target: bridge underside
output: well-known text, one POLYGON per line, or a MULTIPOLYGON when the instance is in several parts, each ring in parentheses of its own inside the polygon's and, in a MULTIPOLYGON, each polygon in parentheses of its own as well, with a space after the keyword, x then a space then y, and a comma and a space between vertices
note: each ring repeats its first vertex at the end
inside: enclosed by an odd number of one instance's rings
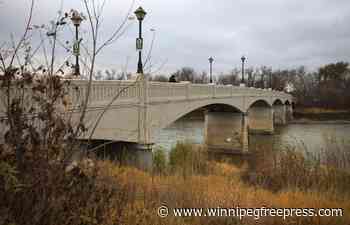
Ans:
MULTIPOLYGON (((143 81, 133 88, 107 110, 101 119, 92 139, 109 140, 136 143, 143 145, 150 145, 154 143, 155 137, 161 130, 187 114, 199 109, 205 110, 205 143, 209 146, 226 149, 236 149, 248 151, 248 133, 254 134, 273 134, 275 125, 285 124, 292 116, 292 96, 279 92, 259 89, 228 86, 218 86, 183 84, 153 83, 143 81)), ((111 95, 112 88, 107 88, 99 92, 89 108, 86 121, 87 127, 91 130, 101 114, 106 103, 99 100, 111 95)))
MULTIPOLYGON (((275 125, 284 125, 291 119, 292 109, 289 105, 279 104, 270 106, 268 102, 263 100, 260 100, 250 105, 246 112, 242 112, 240 109, 227 104, 212 104, 197 108, 195 111, 200 111, 204 116, 204 143, 212 150, 235 153, 240 152, 248 152, 249 143, 248 138, 249 134, 273 134, 275 125)), ((138 140, 142 134, 138 130, 143 128, 139 126, 140 116, 137 106, 125 108, 113 108, 108 111, 97 130, 96 135, 92 138, 97 139, 124 141, 138 143, 144 145, 155 143, 153 142, 139 142, 138 140), (130 127, 126 130, 114 128, 119 126, 130 127), (116 135, 121 139, 115 139, 116 135), (122 120, 120 118, 130 118, 122 120)), ((176 109, 169 104, 155 104, 151 112, 157 112, 159 119, 155 119, 154 115, 150 114, 151 122, 147 126, 154 129, 148 130, 143 134, 150 135, 149 140, 153 140, 153 132, 159 131, 160 127, 164 126, 160 124, 171 124, 179 118, 183 117, 179 111, 190 111, 197 106, 194 104, 187 104, 176 109)), ((88 117, 92 123, 98 116, 99 110, 91 110, 88 117)))

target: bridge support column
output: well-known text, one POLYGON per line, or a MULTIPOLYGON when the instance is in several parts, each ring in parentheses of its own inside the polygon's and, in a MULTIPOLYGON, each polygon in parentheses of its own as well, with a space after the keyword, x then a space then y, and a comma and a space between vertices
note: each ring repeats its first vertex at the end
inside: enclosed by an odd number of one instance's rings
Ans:
POLYGON ((249 116, 249 133, 254 134, 273 134, 274 132, 273 110, 271 107, 267 107, 261 106, 263 107, 257 106, 255 106, 250 108, 248 112, 249 116))
POLYGON ((234 153, 235 150, 246 152, 248 151, 248 132, 246 118, 242 113, 224 112, 206 112, 205 117, 205 143, 209 149, 214 150, 221 151, 225 153, 234 153))
POLYGON ((244 152, 248 152, 249 150, 249 136, 248 126, 249 122, 248 121, 249 117, 248 119, 248 114, 246 113, 243 114, 242 125, 242 151, 244 152))
POLYGON ((135 159, 136 167, 142 170, 149 171, 153 170, 152 169, 153 159, 152 149, 152 145, 142 144, 137 144, 134 146, 135 154, 136 158, 135 159))
POLYGON ((285 125, 286 123, 286 109, 285 105, 275 105, 273 106, 274 116, 274 123, 277 125, 285 125))
POLYGON ((292 105, 287 105, 289 104, 285 105, 286 109, 286 120, 289 121, 293 120, 293 109, 292 105))

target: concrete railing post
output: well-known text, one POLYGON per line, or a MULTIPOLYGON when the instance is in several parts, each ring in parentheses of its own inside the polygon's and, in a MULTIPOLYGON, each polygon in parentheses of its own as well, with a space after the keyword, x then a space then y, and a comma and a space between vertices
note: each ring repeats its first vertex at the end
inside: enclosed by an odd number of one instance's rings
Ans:
POLYGON ((139 144, 149 144, 150 142, 150 137, 148 119, 148 114, 149 94, 149 82, 143 76, 139 82, 139 109, 138 136, 139 144))
POLYGON ((189 82, 188 85, 187 83, 185 87, 186 89, 186 100, 189 100, 190 98, 190 86, 191 88, 190 84, 191 85, 189 82))

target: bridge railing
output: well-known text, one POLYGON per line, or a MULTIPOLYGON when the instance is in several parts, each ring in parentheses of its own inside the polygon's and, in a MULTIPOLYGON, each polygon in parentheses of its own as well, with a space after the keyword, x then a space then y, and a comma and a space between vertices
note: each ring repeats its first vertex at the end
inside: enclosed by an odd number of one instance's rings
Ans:
MULTIPOLYGON (((140 90, 137 82, 131 81, 93 81, 92 83, 89 101, 90 106, 96 106, 105 105, 109 103, 118 93, 119 95, 116 102, 121 103, 126 102, 130 103, 132 102, 137 103, 140 95, 140 90)), ((84 101, 86 95, 88 91, 88 81, 82 80, 73 80, 70 86, 69 94, 73 103, 73 105, 77 105, 84 101)))
POLYGON ((186 84, 178 83, 172 83, 150 82, 149 85, 149 98, 156 101, 159 100, 182 99, 186 99, 187 97, 187 88, 186 84))
POLYGON ((190 99, 213 98, 227 97, 242 96, 283 96, 287 98, 288 94, 282 92, 265 89, 261 89, 248 87, 241 87, 229 85, 215 85, 201 84, 179 83, 153 82, 150 82, 148 86, 149 88, 149 101, 172 100, 190 99))
POLYGON ((193 84, 188 84, 189 92, 189 99, 194 98, 208 98, 212 96, 213 96, 214 91, 213 86, 209 86, 204 84, 199 84, 195 85, 193 84))
MULTIPOLYGON (((220 98, 240 96, 263 96, 286 97, 290 97, 289 95, 283 92, 247 87, 241 87, 229 85, 214 85, 202 84, 180 83, 154 82, 147 82, 148 92, 148 102, 185 100, 195 99, 214 98, 220 98)), ((115 95, 119 93, 119 96, 117 100, 114 104, 132 103, 139 103, 142 92, 140 82, 130 81, 93 81, 90 95, 89 104, 93 106, 106 105, 112 100, 115 95)), ((87 81, 81 80, 74 80, 70 88, 70 94, 71 98, 75 104, 82 102, 87 93, 87 81)))

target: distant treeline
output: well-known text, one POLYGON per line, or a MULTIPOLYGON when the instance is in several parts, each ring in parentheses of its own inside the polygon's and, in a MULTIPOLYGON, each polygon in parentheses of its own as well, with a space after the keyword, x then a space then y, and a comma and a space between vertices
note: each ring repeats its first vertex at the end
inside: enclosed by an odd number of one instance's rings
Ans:
MULTIPOLYGON (((307 72, 304 66, 292 69, 274 70, 270 67, 263 66, 256 68, 251 67, 246 69, 245 74, 245 82, 247 86, 259 88, 271 88, 275 90, 288 91, 293 94, 296 98, 299 106, 304 107, 314 107, 338 109, 350 109, 350 74, 349 63, 345 62, 337 62, 320 67, 317 71, 311 72, 307 72)), ((177 81, 188 81, 200 84, 209 82, 209 75, 205 72, 198 73, 192 67, 184 67, 171 74, 170 76, 174 75, 177 81)), ((228 84, 237 85, 241 82, 241 70, 236 68, 227 73, 223 73, 213 76, 213 79, 216 83, 226 85, 228 84)), ((169 81, 169 75, 157 75, 149 77, 153 81, 165 82, 169 81)))

